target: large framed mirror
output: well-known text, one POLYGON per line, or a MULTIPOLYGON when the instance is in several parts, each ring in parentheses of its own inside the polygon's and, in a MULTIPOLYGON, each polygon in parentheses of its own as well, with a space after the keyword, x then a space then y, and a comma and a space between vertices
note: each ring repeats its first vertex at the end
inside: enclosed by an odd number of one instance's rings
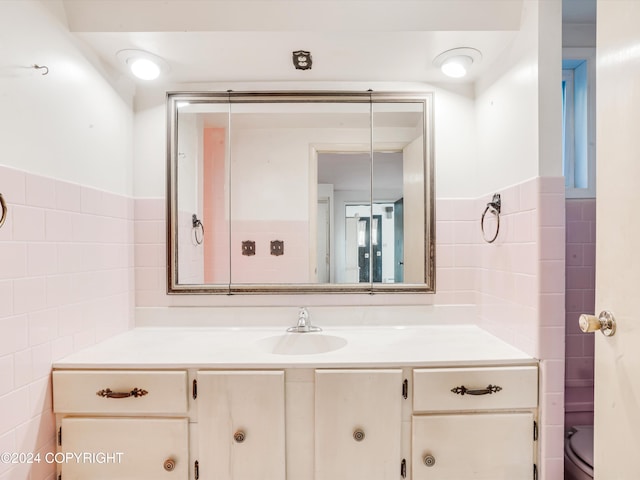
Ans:
POLYGON ((434 292, 434 203, 432 94, 359 92, 171 92, 167 94, 167 117, 168 293, 319 293, 434 292))

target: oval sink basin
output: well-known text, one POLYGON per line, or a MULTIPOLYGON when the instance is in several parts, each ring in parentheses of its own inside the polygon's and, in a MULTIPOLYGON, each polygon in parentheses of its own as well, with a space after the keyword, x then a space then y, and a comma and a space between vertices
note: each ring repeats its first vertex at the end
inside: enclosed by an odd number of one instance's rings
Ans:
POLYGON ((325 353, 337 350, 343 347, 347 344, 347 340, 341 337, 319 333, 286 333, 284 334, 268 337, 258 341, 259 347, 270 353, 285 355, 307 355, 325 353))

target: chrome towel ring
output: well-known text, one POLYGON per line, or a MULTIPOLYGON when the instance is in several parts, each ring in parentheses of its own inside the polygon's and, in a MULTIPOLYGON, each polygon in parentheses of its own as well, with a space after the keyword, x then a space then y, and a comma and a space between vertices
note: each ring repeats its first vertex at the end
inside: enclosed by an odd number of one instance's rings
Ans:
POLYGON ((494 194, 491 202, 487 203, 486 207, 482 215, 481 220, 481 228, 483 239, 488 243, 493 243, 496 239, 499 233, 500 226, 501 199, 500 194, 494 194), (496 218, 497 225, 496 228, 495 233, 492 238, 487 238, 487 235, 485 231, 485 217, 488 212, 492 213, 496 218))
POLYGON ((194 235, 194 240, 197 245, 201 245, 204 239, 205 230, 202 222, 198 219, 196 214, 192 214, 192 228, 194 235), (200 230, 200 235, 198 235, 198 230, 200 230))
POLYGON ((0 207, 1 211, 0 216, 0 228, 2 227, 5 222, 7 214, 7 207, 3 197, 1 193, 0 194, 0 207))

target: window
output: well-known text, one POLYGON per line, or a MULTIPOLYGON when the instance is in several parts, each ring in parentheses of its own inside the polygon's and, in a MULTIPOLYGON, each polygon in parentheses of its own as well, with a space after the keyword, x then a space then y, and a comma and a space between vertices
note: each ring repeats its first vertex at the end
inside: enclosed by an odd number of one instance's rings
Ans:
POLYGON ((582 198, 595 197, 595 90, 594 49, 565 49, 564 53, 562 82, 563 100, 563 120, 562 124, 563 132, 563 172, 565 177, 566 195, 571 198, 582 198))

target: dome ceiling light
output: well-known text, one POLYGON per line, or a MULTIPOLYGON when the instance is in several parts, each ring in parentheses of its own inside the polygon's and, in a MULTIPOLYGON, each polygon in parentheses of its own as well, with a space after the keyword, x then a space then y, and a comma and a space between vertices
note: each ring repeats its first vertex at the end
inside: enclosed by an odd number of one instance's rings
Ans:
POLYGON ((482 55, 480 51, 476 49, 467 47, 455 48, 444 52, 440 54, 433 60, 433 64, 440 69, 446 75, 453 78, 461 78, 467 75, 467 74, 474 64, 478 64, 482 60, 482 55))
POLYGON ((134 76, 140 79, 149 81, 157 78, 162 74, 169 72, 169 66, 161 57, 142 50, 130 49, 118 51, 116 55, 119 60, 124 63, 134 76))

